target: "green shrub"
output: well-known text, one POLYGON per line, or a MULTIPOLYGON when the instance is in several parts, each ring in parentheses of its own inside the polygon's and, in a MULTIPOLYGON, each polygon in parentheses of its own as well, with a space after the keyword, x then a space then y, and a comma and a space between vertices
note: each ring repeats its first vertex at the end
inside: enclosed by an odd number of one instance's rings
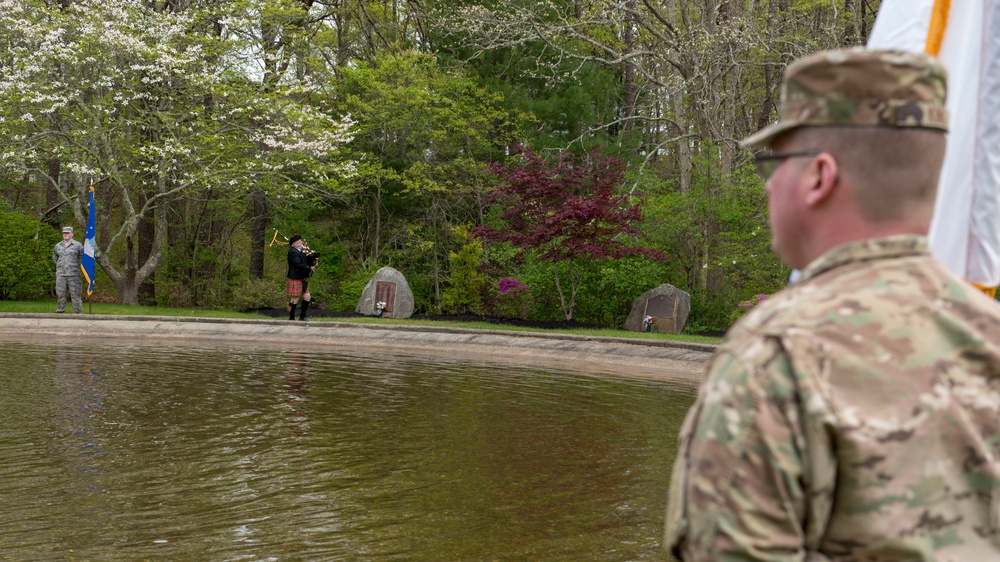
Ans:
POLYGON ((0 300, 21 300, 41 298, 51 294, 55 280, 55 267, 51 257, 54 245, 61 240, 61 236, 49 226, 19 212, 0 211, 0 300))
POLYGON ((577 313, 573 316, 581 322, 615 328, 623 327, 631 310, 632 303, 644 293, 667 282, 664 264, 642 257, 629 257, 624 259, 604 261, 591 268, 583 288, 577 298, 577 313))
MULTIPOLYGON (((338 288, 345 273, 345 255, 346 251, 342 243, 317 235, 310 242, 310 247, 315 251, 319 252, 320 256, 316 269, 309 279, 309 288, 314 306, 336 310, 338 288)), ((283 256, 287 255, 287 246, 284 246, 285 252, 283 256)), ((287 268, 287 256, 284 261, 287 268)))
POLYGON ((268 279, 246 279, 234 290, 232 308, 239 312, 264 308, 274 308, 278 303, 283 304, 286 302, 284 280, 280 284, 268 279))
POLYGON ((438 299, 435 296, 433 272, 426 271, 417 269, 412 271, 408 270, 404 273, 403 270, 400 270, 404 275, 413 295, 414 303, 414 314, 417 315, 438 313, 440 308, 436 303, 438 299))
POLYGON ((375 273, 368 268, 361 268, 345 272, 341 279, 338 292, 327 301, 330 309, 343 312, 353 312, 356 308, 365 287, 375 273))
POLYGON ((443 291, 441 297, 442 311, 448 313, 468 313, 481 314, 483 309, 482 290, 488 279, 482 272, 483 243, 477 239, 472 239, 457 252, 449 252, 450 272, 450 283, 443 291))
POLYGON ((516 277, 521 284, 528 286, 530 291, 529 308, 527 312, 527 318, 531 320, 564 320, 554 280, 553 269, 553 264, 549 262, 530 259, 517 268, 508 272, 506 276, 516 277))

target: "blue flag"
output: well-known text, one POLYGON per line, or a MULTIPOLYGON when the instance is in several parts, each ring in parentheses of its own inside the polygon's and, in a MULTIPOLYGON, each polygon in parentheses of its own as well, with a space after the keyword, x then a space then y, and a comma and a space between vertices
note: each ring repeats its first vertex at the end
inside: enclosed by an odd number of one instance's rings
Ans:
POLYGON ((81 267, 84 277, 88 284, 87 291, 88 296, 93 294, 95 274, 95 255, 96 221, 94 191, 94 187, 90 185, 89 192, 89 217, 85 237, 83 254, 81 258, 81 267))

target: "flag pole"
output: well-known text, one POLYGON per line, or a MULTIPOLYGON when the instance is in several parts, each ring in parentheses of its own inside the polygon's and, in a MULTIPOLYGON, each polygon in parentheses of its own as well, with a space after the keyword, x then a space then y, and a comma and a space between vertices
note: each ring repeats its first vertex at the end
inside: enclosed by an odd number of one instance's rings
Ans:
POLYGON ((89 213, 87 226, 84 243, 83 253, 81 257, 81 268, 83 276, 87 282, 87 294, 90 313, 92 314, 92 296, 96 274, 96 217, 94 188, 92 184, 89 187, 89 213))

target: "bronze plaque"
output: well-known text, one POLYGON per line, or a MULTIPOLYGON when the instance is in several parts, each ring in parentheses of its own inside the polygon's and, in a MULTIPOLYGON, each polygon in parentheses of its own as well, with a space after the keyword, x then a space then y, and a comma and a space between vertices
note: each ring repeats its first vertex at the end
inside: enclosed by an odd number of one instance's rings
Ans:
POLYGON ((385 307, 383 310, 383 314, 390 316, 393 310, 395 292, 396 284, 391 282, 378 281, 376 288, 376 302, 385 302, 385 307))
POLYGON ((673 318, 675 315, 675 299, 669 296, 663 295, 659 295, 647 299, 646 304, 646 310, 645 315, 657 318, 673 318))

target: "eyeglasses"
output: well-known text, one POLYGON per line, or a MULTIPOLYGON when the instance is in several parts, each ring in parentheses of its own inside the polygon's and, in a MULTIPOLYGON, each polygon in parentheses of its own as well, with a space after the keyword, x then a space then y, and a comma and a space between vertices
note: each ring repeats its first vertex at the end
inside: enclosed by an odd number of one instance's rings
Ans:
POLYGON ((766 182, 781 164, 785 160, 789 158, 798 157, 816 156, 824 151, 814 149, 812 150, 785 152, 765 152, 754 155, 754 161, 757 174, 766 182))

